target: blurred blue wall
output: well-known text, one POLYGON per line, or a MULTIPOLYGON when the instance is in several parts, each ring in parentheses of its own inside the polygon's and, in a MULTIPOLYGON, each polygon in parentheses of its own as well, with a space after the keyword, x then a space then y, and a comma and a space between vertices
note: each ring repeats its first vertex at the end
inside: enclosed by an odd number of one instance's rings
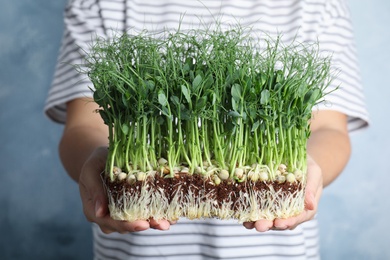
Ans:
POLYGON ((349 165, 341 176, 331 186, 326 189, 321 203, 319 215, 321 226, 321 238, 322 254, 325 259, 355 259, 374 260, 390 259, 390 191, 389 187, 390 177, 390 168, 387 164, 390 160, 390 139, 388 135, 390 127, 389 115, 390 107, 390 82, 388 77, 390 73, 390 53, 388 49, 390 45, 390 1, 386 0, 360 1, 349 0, 350 8, 355 28, 355 34, 359 55, 363 80, 367 102, 371 118, 371 126, 368 130, 352 135, 353 152, 349 165))
POLYGON ((62 168, 58 156, 57 149, 62 127, 51 122, 43 114, 43 106, 55 65, 63 28, 62 15, 66 0, 28 0, 20 1, 0 0, 0 259, 92 259, 92 248, 90 227, 83 215, 77 186, 66 174, 62 168))
MULTIPOLYGON (((92 248, 90 228, 82 213, 77 186, 66 174, 62 168, 57 153, 57 146, 63 126, 52 123, 42 113, 45 98, 52 76, 62 32, 62 13, 66 0, 28 0, 20 1, 0 0, 0 220, 0 259, 90 259, 92 248)), ((371 1, 350 1, 367 100, 373 124, 367 131, 352 136, 354 150, 350 162, 343 175, 324 192, 319 211, 322 253, 323 259, 376 259, 390 259, 389 235, 390 229, 388 218, 390 214, 390 191, 388 187, 390 180, 390 170, 387 164, 390 153, 390 139, 386 134, 390 126, 386 114, 390 109, 388 98, 390 94, 388 75, 390 74, 390 53, 387 48, 390 44, 390 2, 386 0, 375 0, 371 1)))

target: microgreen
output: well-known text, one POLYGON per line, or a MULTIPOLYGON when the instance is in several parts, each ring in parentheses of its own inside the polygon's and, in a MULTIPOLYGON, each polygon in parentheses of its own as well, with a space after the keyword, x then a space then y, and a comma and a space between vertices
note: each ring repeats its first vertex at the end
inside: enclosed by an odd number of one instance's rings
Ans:
POLYGON ((109 156, 105 172, 114 180, 114 166, 129 174, 154 171, 168 177, 174 177, 174 169, 180 166, 187 166, 190 174, 201 174, 206 176, 212 172, 228 171, 230 179, 241 182, 246 180, 245 174, 255 172, 254 181, 266 170, 267 175, 261 180, 276 180, 279 165, 287 165, 290 172, 299 171, 306 172, 306 143, 310 133, 309 123, 313 107, 324 98, 331 79, 330 70, 330 57, 321 57, 317 44, 305 44, 293 42, 287 45, 283 44, 281 35, 276 39, 261 35, 262 41, 255 41, 250 30, 237 26, 226 30, 209 28, 184 31, 164 32, 157 37, 144 32, 137 35, 124 34, 111 40, 96 40, 87 59, 87 73, 94 86, 94 100, 100 107, 99 112, 109 129, 109 156), (166 159, 163 164, 159 162, 160 157, 166 159), (243 173, 236 169, 243 169, 243 173))

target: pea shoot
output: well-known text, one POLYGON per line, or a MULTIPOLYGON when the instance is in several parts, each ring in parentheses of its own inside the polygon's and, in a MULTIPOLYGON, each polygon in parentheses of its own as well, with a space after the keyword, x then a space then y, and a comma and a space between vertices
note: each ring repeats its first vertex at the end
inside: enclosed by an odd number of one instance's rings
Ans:
POLYGON ((93 99, 100 107, 99 112, 109 130, 109 153, 103 178, 108 190, 111 216, 116 219, 130 220, 155 218, 173 220, 183 217, 193 218, 214 217, 223 219, 234 218, 241 222, 288 217, 298 214, 304 209, 304 191, 306 175, 306 143, 310 135, 310 121, 313 109, 318 103, 323 101, 331 79, 330 57, 320 55, 318 44, 305 44, 293 42, 287 45, 283 44, 282 38, 260 37, 262 41, 257 41, 249 29, 237 26, 226 30, 209 28, 170 32, 166 31, 157 36, 143 32, 135 35, 125 34, 110 40, 96 39, 86 60, 86 72, 93 84, 93 99))

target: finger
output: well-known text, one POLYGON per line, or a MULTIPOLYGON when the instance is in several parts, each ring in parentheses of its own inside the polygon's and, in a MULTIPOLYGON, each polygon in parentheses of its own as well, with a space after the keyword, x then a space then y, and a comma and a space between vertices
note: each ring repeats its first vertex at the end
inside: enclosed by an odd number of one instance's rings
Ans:
POLYGON ((254 222, 245 222, 244 221, 243 226, 248 229, 253 229, 255 227, 254 222))
POLYGON ((173 225, 177 223, 177 221, 175 219, 174 221, 172 220, 167 221, 171 224, 169 225, 173 225))
POLYGON ((127 221, 115 220, 110 217, 111 216, 104 216, 106 217, 96 219, 96 222, 104 233, 108 233, 117 232, 122 234, 136 232, 142 231, 146 230, 150 228, 149 222, 144 220, 139 220, 131 222, 127 221))
POLYGON ((149 223, 151 228, 161 230, 166 230, 170 229, 170 225, 169 221, 165 220, 160 220, 150 219, 149 223))
POLYGON ((123 233, 136 232, 145 230, 150 228, 148 221, 139 221, 131 222, 116 220, 112 219, 109 214, 108 206, 108 202, 100 177, 95 175, 94 178, 86 177, 88 183, 89 191, 87 187, 83 182, 83 179, 80 180, 80 193, 82 198, 83 206, 84 213, 89 221, 98 224, 102 231, 103 232, 108 234, 114 232, 123 233))
POLYGON ((305 191, 305 209, 310 210, 316 210, 319 199, 321 195, 323 183, 323 178, 321 169, 317 163, 309 156, 308 157, 307 161, 308 165, 308 170, 306 186, 305 191))
POLYGON ((108 201, 103 187, 99 175, 98 181, 92 178, 86 177, 88 178, 80 178, 79 182, 79 186, 80 194, 83 206, 83 210, 86 217, 89 221, 94 222, 96 218, 100 218, 106 216, 108 213, 108 201))
POLYGON ((259 220, 255 222, 254 223, 254 227, 256 230, 260 232, 264 232, 270 230, 273 226, 273 221, 269 220, 267 220, 261 219, 263 220, 259 220))
POLYGON ((108 202, 107 195, 104 189, 103 183, 100 174, 104 168, 104 164, 96 162, 101 160, 100 159, 101 156, 105 157, 106 149, 99 149, 93 153, 90 158, 83 167, 79 180, 79 185, 80 193, 84 208, 84 212, 87 217, 90 221, 93 221, 94 217, 105 217, 108 213, 108 202), (99 153, 104 153, 100 156, 99 153))
POLYGON ((310 210, 304 210, 303 212, 296 216, 287 218, 285 219, 275 219, 274 221, 274 225, 273 225, 276 230, 285 230, 289 229, 290 230, 295 229, 298 225, 302 223, 310 220, 314 218, 316 211, 310 210))
POLYGON ((95 217, 94 222, 101 228, 102 232, 107 234, 115 232, 123 234, 133 232, 137 232, 146 230, 150 228, 149 222, 144 220, 140 220, 131 222, 129 221, 115 220, 108 214, 106 216, 102 217, 95 217))
POLYGON ((306 212, 303 212, 297 216, 284 219, 275 219, 274 221, 274 225, 273 225, 275 230, 284 230, 293 229, 299 224, 305 221, 306 212))
POLYGON ((95 216, 95 211, 96 203, 93 199, 90 193, 86 187, 83 183, 80 183, 79 186, 80 193, 83 209, 84 215, 85 215, 87 220, 91 222, 95 222, 96 214, 95 216))
POLYGON ((305 191, 305 199, 304 197, 305 205, 305 210, 308 211, 315 211, 317 210, 320 199, 322 192, 322 179, 320 178, 312 178, 315 176, 311 175, 311 177, 308 177, 308 179, 305 191))
MULTIPOLYGON (((108 208, 105 203, 102 202, 102 199, 96 198, 95 201, 95 217, 100 218, 101 218, 105 216, 108 214, 108 208)), ((106 201, 104 198, 103 201, 106 201)), ((98 195, 97 197, 99 197, 98 195)))
POLYGON ((315 196, 312 191, 308 190, 307 189, 305 196, 305 210, 315 210, 316 208, 316 203, 315 196))
MULTIPOLYGON (((103 232, 109 233, 116 232, 124 234, 125 233, 133 232, 137 232, 149 229, 150 225, 148 221, 144 220, 140 220, 129 222, 131 221, 114 220, 110 215, 107 208, 107 204, 99 206, 104 209, 95 209, 95 217, 94 222, 100 226, 103 232)), ((97 201, 97 205, 100 203, 97 201)))

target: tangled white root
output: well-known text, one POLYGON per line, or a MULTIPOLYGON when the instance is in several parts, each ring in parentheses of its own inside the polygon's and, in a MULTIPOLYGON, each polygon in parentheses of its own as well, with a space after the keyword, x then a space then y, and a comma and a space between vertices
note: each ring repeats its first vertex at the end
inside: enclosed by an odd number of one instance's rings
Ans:
POLYGON ((226 199, 222 202, 217 200, 217 197, 211 192, 197 189, 196 195, 192 188, 184 192, 181 186, 176 187, 176 192, 169 202, 164 189, 150 189, 149 185, 146 181, 143 186, 139 186, 140 191, 131 193, 123 189, 122 195, 114 198, 109 190, 108 191, 110 213, 112 218, 118 220, 132 221, 139 220, 146 220, 151 218, 158 219, 176 220, 182 217, 186 217, 190 219, 210 218, 229 219, 237 219, 239 223, 263 219, 272 220, 278 218, 285 218, 297 215, 304 210, 304 189, 300 189, 291 192, 287 192, 280 189, 276 192, 272 184, 268 184, 268 189, 253 189, 253 185, 247 185, 247 192, 240 192, 238 197, 234 201, 230 198, 226 199))

